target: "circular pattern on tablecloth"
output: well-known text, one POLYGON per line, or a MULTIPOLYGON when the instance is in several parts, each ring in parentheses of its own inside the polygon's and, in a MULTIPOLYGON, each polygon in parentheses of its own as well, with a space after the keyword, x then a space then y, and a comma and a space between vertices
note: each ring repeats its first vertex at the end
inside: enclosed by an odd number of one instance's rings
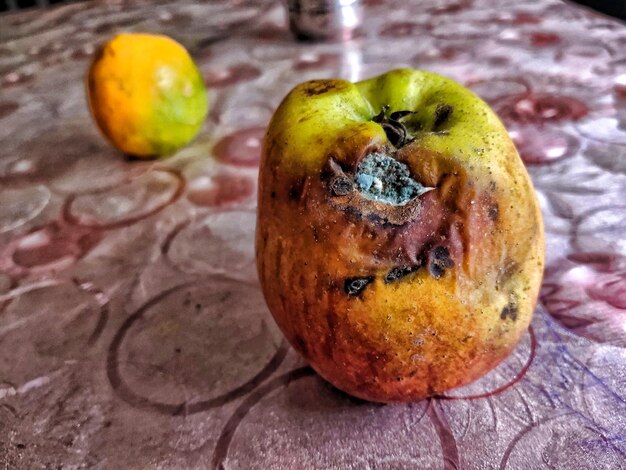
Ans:
POLYGON ((65 220, 72 225, 105 229, 112 229, 127 226, 158 212, 175 201, 182 193, 186 181, 179 172, 168 168, 155 168, 123 184, 89 193, 84 193, 68 198, 63 210, 65 220))
POLYGON ((570 255, 570 259, 558 261, 547 267, 540 298, 549 314, 563 326, 577 335, 602 343, 606 343, 622 347, 626 347, 626 278, 626 269, 613 267, 614 257, 610 252, 596 252, 582 256, 570 255))
POLYGON ((585 149, 583 154, 591 163, 612 173, 620 174, 626 174, 626 146, 599 142, 590 142, 585 149))
POLYGON ((623 406, 623 396, 622 391, 626 389, 626 348, 617 348, 603 344, 602 349, 594 351, 593 355, 585 362, 583 371, 581 393, 582 398, 589 416, 597 423, 607 429, 619 429, 623 424, 623 414, 613 412, 623 406))
POLYGON ((517 77, 504 77, 500 78, 473 80, 464 84, 481 98, 488 103, 492 104, 496 102, 500 99, 514 95, 522 95, 530 91, 530 85, 523 78, 517 77))
POLYGON ((495 104, 495 110, 502 119, 508 124, 529 124, 540 125, 546 123, 555 123, 565 121, 576 121, 587 115, 588 111, 587 105, 575 97, 554 94, 530 92, 509 97, 502 100, 495 104))
POLYGON ((100 229, 88 227, 77 227, 71 226, 61 221, 53 221, 42 226, 36 227, 23 234, 12 239, 0 252, 0 269, 16 277, 21 277, 30 274, 54 273, 70 267, 95 247, 102 240, 102 234, 100 229))
POLYGON ((505 452, 500 465, 500 470, 522 468, 538 468, 545 466, 556 468, 576 468, 582 465, 599 470, 609 470, 620 468, 623 462, 623 456, 619 449, 618 445, 611 442, 615 437, 606 435, 602 430, 594 426, 592 422, 574 413, 565 413, 543 420, 527 427, 512 440, 505 452), (532 453, 522 450, 532 448, 532 453))
POLYGON ((0 188, 0 200, 2 203, 0 206, 0 234, 11 231, 22 226, 40 215, 50 201, 51 194, 48 188, 44 184, 17 188, 0 188))
POLYGON ((132 406, 168 415, 191 414, 225 404, 251 391, 273 373, 282 361, 287 351, 287 346, 266 308, 259 288, 215 277, 165 290, 147 302, 127 318, 114 337, 108 353, 107 371, 110 382, 117 395, 132 406))
POLYGON ((589 210, 580 215, 574 224, 572 242, 577 251, 582 252, 604 252, 626 257, 626 237, 623 236, 626 232, 626 205, 611 205, 596 207, 589 210))
POLYGON ((253 458, 264 467, 291 468, 296 466, 306 468, 331 468, 336 466, 354 468, 429 468, 447 461, 458 464, 458 455, 449 456, 449 430, 439 414, 430 410, 433 406, 428 400, 410 405, 388 406, 366 403, 343 394, 312 374, 309 368, 294 370, 269 382, 252 393, 236 410, 226 424, 217 442, 213 460, 213 468, 238 467, 253 458), (313 435, 316 440, 316 452, 310 452, 313 435), (279 446, 282 452, 269 452, 279 446))
POLYGON ((523 161, 528 165, 541 165, 550 164, 577 154, 580 148, 580 143, 579 139, 568 133, 557 129, 538 129, 533 126, 516 125, 509 128, 509 133, 523 161))
POLYGON ((495 396, 514 386, 518 381, 522 380, 534 360, 536 352, 537 342, 533 329, 529 328, 529 334, 524 337, 512 353, 502 362, 495 368, 482 377, 470 384, 450 391, 437 397, 443 400, 473 400, 487 398, 495 396))
POLYGON ((626 146, 626 116, 620 116, 616 114, 607 116, 591 116, 577 124, 577 130, 585 137, 591 140, 615 145, 626 146))
POLYGON ((178 230, 169 241, 163 252, 168 260, 181 270, 191 274, 213 273, 246 281, 256 281, 256 271, 254 247, 254 236, 256 221, 255 212, 235 210, 210 214, 204 218, 178 230))
POLYGON ((213 148, 213 152, 217 159, 224 163, 232 164, 236 166, 253 167, 258 167, 261 156, 261 150, 266 128, 258 126, 238 130, 235 132, 225 136, 218 141, 213 148))
POLYGON ((249 64, 235 64, 235 65, 219 68, 212 68, 209 72, 204 75, 205 83, 208 88, 215 88, 233 85, 237 83, 254 80, 261 75, 261 71, 256 67, 249 64))
POLYGON ((67 361, 81 361, 89 355, 89 349, 99 338, 106 324, 108 313, 108 300, 96 287, 78 282, 58 281, 44 281, 37 283, 21 285, 4 294, 12 300, 0 315, 0 340, 6 353, 0 356, 0 374, 3 378, 17 384, 26 382, 34 376, 45 375, 48 371, 63 367, 67 361))
POLYGON ((255 190, 255 183, 250 176, 227 170, 219 170, 217 172, 198 176, 190 180, 187 190, 187 199, 196 206, 210 208, 231 208, 234 206, 240 205, 251 198, 255 190))

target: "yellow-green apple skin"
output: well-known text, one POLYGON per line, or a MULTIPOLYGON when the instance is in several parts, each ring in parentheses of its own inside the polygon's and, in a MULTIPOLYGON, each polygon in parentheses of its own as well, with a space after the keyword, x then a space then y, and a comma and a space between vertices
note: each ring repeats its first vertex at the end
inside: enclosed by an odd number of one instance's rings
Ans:
POLYGON ((355 84, 342 80, 315 80, 298 85, 288 94, 274 114, 265 137, 259 179, 256 252, 259 277, 269 309, 292 346, 332 385, 356 397, 377 402, 408 402, 422 399, 477 380, 509 355, 529 326, 540 286, 544 264, 544 241, 541 215, 530 178, 503 124, 489 107, 473 93, 452 80, 427 72, 402 68, 355 84))

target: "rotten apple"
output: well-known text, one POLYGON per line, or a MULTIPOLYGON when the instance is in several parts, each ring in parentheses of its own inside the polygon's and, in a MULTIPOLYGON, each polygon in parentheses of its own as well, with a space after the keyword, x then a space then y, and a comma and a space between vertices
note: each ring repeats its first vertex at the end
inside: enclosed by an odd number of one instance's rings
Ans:
POLYGON ((530 323, 543 273, 544 248, 542 219, 531 181, 503 124, 482 100, 454 81, 432 73, 401 68, 355 84, 342 80, 314 80, 299 85, 288 94, 273 116, 264 141, 260 172, 256 243, 258 272, 269 310, 292 345, 320 375, 341 390, 363 399, 380 402, 415 401, 470 382, 492 369, 511 352, 530 323))

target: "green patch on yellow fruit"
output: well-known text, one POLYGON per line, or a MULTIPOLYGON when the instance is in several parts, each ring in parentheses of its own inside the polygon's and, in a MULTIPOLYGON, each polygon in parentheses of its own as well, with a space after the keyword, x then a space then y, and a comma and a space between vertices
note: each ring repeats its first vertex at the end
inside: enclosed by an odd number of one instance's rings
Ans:
POLYGON ((185 48, 174 40, 165 36, 146 34, 119 34, 105 44, 99 51, 89 69, 87 79, 87 94, 90 109, 96 123, 106 138, 121 151, 137 157, 150 157, 170 155, 190 142, 197 134, 205 120, 208 109, 208 98, 201 74, 185 48))

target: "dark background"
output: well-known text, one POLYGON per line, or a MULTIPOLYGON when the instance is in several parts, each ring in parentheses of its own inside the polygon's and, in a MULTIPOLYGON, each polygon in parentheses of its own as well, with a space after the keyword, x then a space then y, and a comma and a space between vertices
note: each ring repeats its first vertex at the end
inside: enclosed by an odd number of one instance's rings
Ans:
MULTIPOLYGON (((573 2, 590 7, 596 10, 621 19, 626 21, 626 0, 572 0, 573 2)), ((43 7, 51 4, 63 2, 65 0, 0 0, 0 11, 14 10, 34 7, 39 6, 43 7)))
POLYGON ((46 6, 57 3, 63 3, 63 0, 0 0, 0 11, 14 10, 21 9, 29 8, 39 6, 46 6))
POLYGON ((574 0, 574 2, 583 5, 590 7, 596 10, 604 13, 621 19, 626 21, 626 0, 574 0))

